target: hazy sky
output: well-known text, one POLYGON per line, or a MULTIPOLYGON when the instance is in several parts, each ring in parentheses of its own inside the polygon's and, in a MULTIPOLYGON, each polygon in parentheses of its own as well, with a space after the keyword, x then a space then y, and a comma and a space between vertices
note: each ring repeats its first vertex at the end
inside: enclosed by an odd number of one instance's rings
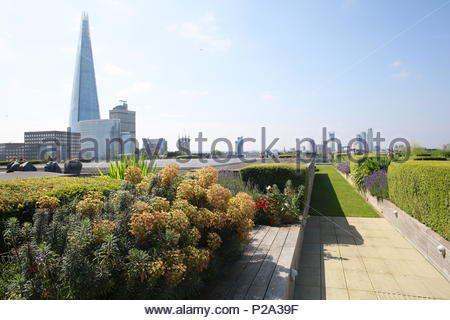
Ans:
POLYGON ((329 0, 299 1, 232 0, 222 1, 205 0, 153 1, 108 0, 86 1, 16 1, 0 0, 0 94, 1 98, 0 129, 0 142, 22 142, 24 130, 63 130, 68 126, 74 64, 82 10, 88 10, 100 107, 103 119, 108 116, 108 110, 117 104, 119 99, 127 99, 131 110, 136 110, 138 137, 166 137, 172 150, 178 134, 187 133, 194 138, 200 130, 209 139, 225 137, 233 141, 238 136, 259 137, 262 125, 267 127, 268 138, 279 137, 278 148, 295 146, 295 138, 311 137, 319 139, 322 125, 334 131, 344 142, 370 126, 387 138, 402 137, 430 147, 442 146, 450 141, 450 1, 440 0, 415 1, 407 0, 329 0))

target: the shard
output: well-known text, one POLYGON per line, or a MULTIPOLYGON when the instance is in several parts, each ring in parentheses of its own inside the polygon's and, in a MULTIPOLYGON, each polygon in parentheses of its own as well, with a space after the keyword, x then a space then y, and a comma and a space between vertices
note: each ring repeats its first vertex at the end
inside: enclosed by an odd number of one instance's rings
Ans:
POLYGON ((89 22, 87 14, 83 12, 82 17, 80 38, 79 38, 74 77, 69 124, 72 131, 77 132, 79 131, 78 124, 79 121, 88 120, 95 120, 100 119, 99 105, 98 101, 96 83, 93 59, 90 35, 89 30, 89 22))

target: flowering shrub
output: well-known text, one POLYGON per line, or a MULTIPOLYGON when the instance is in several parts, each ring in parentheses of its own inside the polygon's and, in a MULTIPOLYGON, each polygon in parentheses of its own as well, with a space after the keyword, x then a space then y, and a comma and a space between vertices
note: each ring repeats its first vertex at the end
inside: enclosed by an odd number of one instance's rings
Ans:
POLYGON ((115 228, 115 224, 113 221, 107 220, 97 220, 92 223, 92 234, 95 240, 98 241, 104 241, 107 237, 112 235, 114 232, 115 228))
POLYGON ((340 162, 339 164, 338 162, 337 169, 344 174, 349 174, 350 172, 350 164, 347 162, 340 162))
POLYGON ((387 169, 382 169, 376 171, 369 175, 364 178, 363 188, 367 190, 374 196, 380 198, 387 199, 388 197, 387 169))
POLYGON ((101 210, 102 209, 104 204, 103 202, 103 198, 100 193, 94 192, 90 192, 85 196, 83 200, 78 203, 75 208, 77 212, 83 216, 87 217, 92 218, 98 214, 101 210))
POLYGON ((138 184, 143 180, 142 171, 141 169, 135 166, 131 166, 126 168, 124 173, 125 175, 125 180, 133 184, 138 184))
POLYGON ((253 220, 256 207, 252 197, 244 193, 239 193, 232 197, 230 191, 217 184, 217 172, 212 169, 205 169, 193 174, 180 176, 178 167, 172 165, 151 177, 145 194, 133 187, 129 191, 121 190, 105 199, 102 194, 93 192, 87 194, 81 199, 65 206, 49 198, 41 198, 32 223, 20 224, 18 219, 13 218, 7 221, 4 239, 10 249, 5 270, 0 280, 0 299, 161 299, 194 297, 203 282, 222 273, 221 269, 240 254, 240 246, 248 239, 253 226, 253 220))
POLYGON ((179 173, 179 166, 176 164, 170 164, 163 169, 162 169, 159 175, 160 177, 161 184, 164 188, 164 186, 168 186, 175 183, 175 181, 178 177, 179 173))
POLYGON ((268 186, 266 194, 259 199, 257 201, 255 220, 257 224, 272 225, 278 225, 298 222, 303 209, 304 191, 304 186, 293 187, 289 179, 282 193, 276 185, 268 186))
POLYGON ((207 198, 210 205, 214 208, 220 210, 224 210, 222 209, 226 208, 228 202, 231 197, 231 192, 227 189, 218 184, 214 184, 208 189, 207 194, 207 198))
POLYGON ((376 171, 388 168, 391 160, 385 157, 382 157, 378 159, 369 157, 362 162, 358 163, 355 169, 352 169, 352 179, 359 190, 365 186, 363 186, 365 178, 376 171))
POLYGON ((36 207, 42 209, 47 209, 51 211, 52 211, 59 207, 60 205, 60 201, 57 197, 41 196, 36 203, 36 207))
POLYGON ((271 199, 267 196, 264 196, 257 200, 256 205, 257 212, 256 213, 256 221, 258 224, 269 225, 277 225, 281 223, 279 216, 279 210, 276 206, 275 200, 271 199))

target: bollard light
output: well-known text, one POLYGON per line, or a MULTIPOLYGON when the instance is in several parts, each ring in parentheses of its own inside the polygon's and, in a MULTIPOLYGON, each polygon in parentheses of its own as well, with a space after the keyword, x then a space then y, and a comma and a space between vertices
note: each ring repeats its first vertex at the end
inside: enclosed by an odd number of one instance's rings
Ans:
POLYGON ((445 259, 446 253, 446 248, 442 245, 438 245, 437 248, 438 250, 445 259))
POLYGON ((298 271, 295 269, 290 269, 290 275, 292 281, 293 279, 293 282, 298 275, 298 271))

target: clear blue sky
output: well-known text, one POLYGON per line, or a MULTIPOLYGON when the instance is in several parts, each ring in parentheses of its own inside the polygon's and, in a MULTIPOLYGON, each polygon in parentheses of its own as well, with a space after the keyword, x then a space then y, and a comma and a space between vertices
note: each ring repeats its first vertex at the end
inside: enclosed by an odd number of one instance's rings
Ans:
POLYGON ((89 12, 101 115, 106 119, 109 109, 121 99, 128 99, 130 108, 138 112, 138 137, 167 137, 171 150, 178 135, 185 132, 193 137, 201 130, 207 138, 226 137, 233 141, 238 136, 258 137, 262 126, 267 126, 268 138, 279 137, 278 148, 295 146, 295 138, 309 137, 320 138, 321 126, 326 126, 345 141, 371 126, 388 139, 400 136, 425 146, 436 147, 450 142, 450 3, 439 10, 433 11, 444 4, 445 0, 412 1, 408 0, 348 0, 294 1, 237 0, 143 1, 108 0, 86 1, 43 1, 0 1, 0 83, 1 109, 0 142, 21 142, 25 130, 66 129, 68 121, 76 49, 82 9, 89 12))

